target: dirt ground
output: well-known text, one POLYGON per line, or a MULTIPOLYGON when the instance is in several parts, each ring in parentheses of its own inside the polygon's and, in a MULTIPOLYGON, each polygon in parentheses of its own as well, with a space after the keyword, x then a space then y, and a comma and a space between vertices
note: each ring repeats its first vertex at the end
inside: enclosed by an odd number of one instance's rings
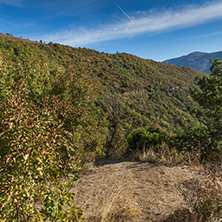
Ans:
POLYGON ((82 210, 84 215, 87 219, 87 221, 189 221, 188 208, 178 188, 186 189, 189 184, 196 184, 196 181, 204 179, 204 171, 197 168, 192 168, 186 165, 176 166, 171 167, 163 165, 159 165, 146 162, 139 162, 121 161, 107 160, 96 166, 91 166, 91 168, 80 175, 80 179, 76 183, 72 191, 76 194, 75 201, 82 210), (185 212, 186 218, 180 218, 184 213, 180 212, 185 212))

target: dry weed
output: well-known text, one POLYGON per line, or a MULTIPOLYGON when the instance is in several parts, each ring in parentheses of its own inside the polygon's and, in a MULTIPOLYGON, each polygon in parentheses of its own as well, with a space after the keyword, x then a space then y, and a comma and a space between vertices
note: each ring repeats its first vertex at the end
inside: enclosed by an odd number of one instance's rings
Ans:
POLYGON ((192 166, 194 168, 199 166, 202 165, 201 160, 201 151, 200 149, 198 150, 191 149, 190 151, 185 151, 183 154, 183 159, 190 165, 188 166, 192 166))
POLYGON ((142 152, 139 152, 136 154, 139 160, 139 161, 146 162, 156 163, 160 163, 168 165, 175 165, 180 163, 184 160, 183 159, 180 153, 175 149, 174 148, 171 152, 167 144, 163 144, 159 146, 161 147, 150 147, 149 149, 142 152))

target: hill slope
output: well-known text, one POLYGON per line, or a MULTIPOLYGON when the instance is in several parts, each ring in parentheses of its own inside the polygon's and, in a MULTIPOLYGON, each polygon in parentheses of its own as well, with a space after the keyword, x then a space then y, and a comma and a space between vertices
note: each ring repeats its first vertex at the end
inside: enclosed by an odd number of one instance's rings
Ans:
POLYGON ((195 105, 189 96, 188 89, 188 85, 192 85, 195 76, 201 76, 205 74, 188 67, 178 67, 164 63, 147 60, 125 53, 110 54, 106 53, 100 53, 94 50, 83 48, 75 48, 54 43, 45 44, 21 39, 10 36, 0 35, 0 48, 1 56, 15 63, 22 63, 27 60, 31 60, 35 58, 40 58, 48 64, 51 75, 57 70, 70 70, 75 76, 79 73, 92 80, 95 87, 99 89, 101 95, 106 95, 108 91, 119 95, 122 112, 126 118, 126 122, 130 122, 134 128, 147 125, 155 125, 167 130, 182 127, 190 122, 194 121, 194 117, 187 111, 187 106, 195 105))
POLYGON ((210 58, 214 59, 219 58, 221 61, 222 59, 222 51, 217 51, 219 52, 210 53, 198 52, 194 52, 184 56, 176 58, 166 60, 165 63, 180 66, 184 66, 191 67, 199 71, 209 73, 210 65, 211 67, 210 58))

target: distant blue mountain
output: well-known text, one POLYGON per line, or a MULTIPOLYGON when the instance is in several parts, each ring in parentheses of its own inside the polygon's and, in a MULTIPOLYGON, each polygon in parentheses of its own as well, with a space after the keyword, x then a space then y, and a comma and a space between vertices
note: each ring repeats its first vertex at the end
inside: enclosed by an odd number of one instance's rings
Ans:
POLYGON ((210 59, 210 58, 214 59, 219 58, 219 60, 222 60, 222 51, 218 51, 218 52, 209 53, 201 52, 194 52, 184 56, 176 58, 166 60, 165 63, 180 66, 186 66, 191 67, 199 71, 205 72, 207 73, 211 72, 209 70, 211 66, 210 59))

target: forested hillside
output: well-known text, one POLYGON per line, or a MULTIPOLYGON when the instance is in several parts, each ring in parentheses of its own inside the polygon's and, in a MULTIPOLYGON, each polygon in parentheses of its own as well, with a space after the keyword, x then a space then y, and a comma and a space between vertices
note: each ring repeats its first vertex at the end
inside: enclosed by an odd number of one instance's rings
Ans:
POLYGON ((123 53, 110 54, 97 52, 97 51, 84 48, 73 48, 69 46, 65 46, 55 43, 44 44, 21 39, 10 36, 1 35, 0 48, 2 56, 15 63, 19 63, 37 58, 41 58, 48 66, 49 70, 52 75, 55 70, 69 70, 75 75, 79 73, 92 80, 94 86, 100 91, 100 95, 106 95, 108 90, 112 94, 118 94, 119 100, 126 116, 131 118, 134 127, 158 122, 158 125, 164 128, 180 128, 194 119, 187 111, 187 106, 192 106, 193 103, 188 95, 188 84, 192 85, 193 80, 195 76, 202 76, 202 73, 186 67, 178 67, 149 60, 142 59, 135 56, 123 53))

